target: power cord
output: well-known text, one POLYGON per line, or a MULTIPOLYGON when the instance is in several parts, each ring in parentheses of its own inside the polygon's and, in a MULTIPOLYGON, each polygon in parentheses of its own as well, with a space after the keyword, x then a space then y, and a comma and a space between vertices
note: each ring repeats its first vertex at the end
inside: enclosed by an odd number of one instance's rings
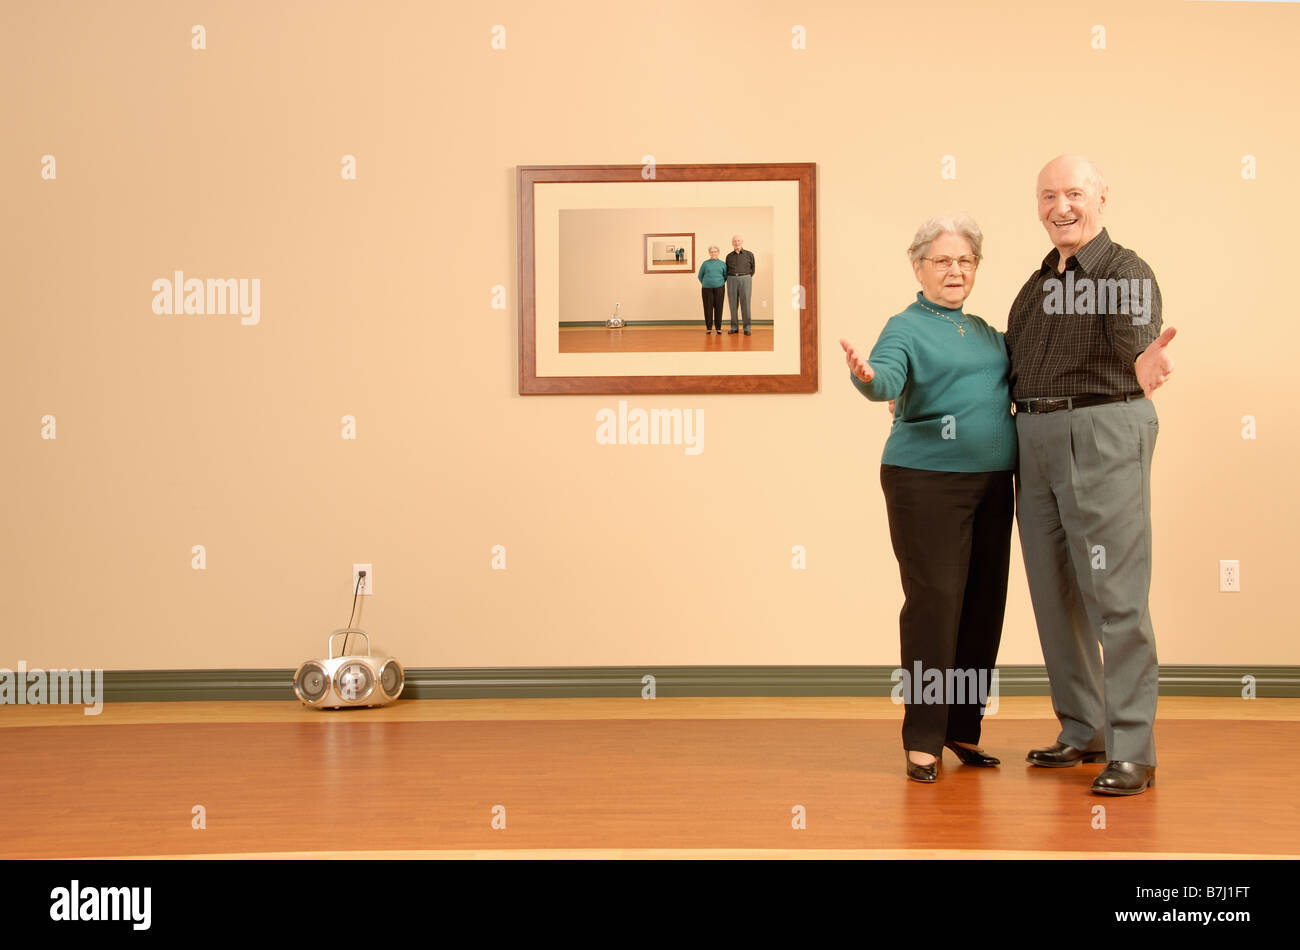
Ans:
MULTIPOLYGON (((361 570, 358 574, 358 578, 354 595, 354 601, 347 627, 350 628, 353 626, 353 618, 356 612, 359 590, 362 585, 367 574, 366 570, 361 570)), ((345 640, 342 655, 347 656, 347 646, 350 633, 345 633, 345 640)))

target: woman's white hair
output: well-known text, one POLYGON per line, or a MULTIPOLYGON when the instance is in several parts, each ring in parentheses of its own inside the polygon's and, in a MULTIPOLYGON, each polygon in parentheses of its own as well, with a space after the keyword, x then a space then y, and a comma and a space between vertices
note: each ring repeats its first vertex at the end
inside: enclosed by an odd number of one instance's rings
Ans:
POLYGON ((973 218, 967 215, 936 215, 925 221, 918 229, 908 250, 909 260, 914 263, 926 255, 932 242, 942 234, 951 233, 964 238, 969 242, 973 254, 977 260, 982 259, 982 233, 973 218))

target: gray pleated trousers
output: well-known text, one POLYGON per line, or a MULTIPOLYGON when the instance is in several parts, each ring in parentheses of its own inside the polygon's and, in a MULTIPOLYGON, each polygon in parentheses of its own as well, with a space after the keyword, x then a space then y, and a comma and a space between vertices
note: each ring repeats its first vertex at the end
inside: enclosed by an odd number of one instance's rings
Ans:
POLYGON ((737 318, 737 306, 741 308, 744 330, 749 331, 751 327, 751 313, 752 275, 739 275, 726 277, 727 294, 729 303, 731 322, 731 330, 735 331, 739 329, 737 318))
POLYGON ((1016 414, 1020 464, 1016 478, 1017 517, 1029 588, 1052 693, 1053 708, 1062 726, 1058 740, 1085 751, 1105 749, 1108 759, 1156 765, 1153 730, 1158 690, 1158 660, 1148 603, 1151 573, 1150 473, 1159 420, 1149 399, 1039 414, 1016 414))

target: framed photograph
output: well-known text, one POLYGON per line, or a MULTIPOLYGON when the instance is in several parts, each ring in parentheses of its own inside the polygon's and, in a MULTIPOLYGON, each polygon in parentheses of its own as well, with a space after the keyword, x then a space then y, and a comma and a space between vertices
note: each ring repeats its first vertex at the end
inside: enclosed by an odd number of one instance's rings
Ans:
POLYGON ((694 233, 644 234, 644 274, 685 273, 694 273, 694 233))
POLYGON ((519 272, 519 394, 806 393, 817 391, 816 165, 812 163, 707 165, 521 166, 517 167, 519 272), (627 252, 634 245, 642 250, 637 258, 627 252))

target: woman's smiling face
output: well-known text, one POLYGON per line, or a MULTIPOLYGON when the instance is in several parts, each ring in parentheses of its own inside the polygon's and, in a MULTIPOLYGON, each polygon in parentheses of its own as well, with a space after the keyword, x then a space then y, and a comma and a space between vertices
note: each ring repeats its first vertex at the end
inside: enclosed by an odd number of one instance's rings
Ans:
POLYGON ((969 295, 973 287, 977 266, 972 266, 966 271, 959 262, 964 258, 969 262, 975 262, 974 254, 968 239, 958 234, 946 231, 931 242, 923 257, 913 263, 914 272, 921 285, 924 296, 933 303, 949 309, 958 309, 969 295), (934 259, 948 259, 947 269, 942 269, 934 263, 934 259))

